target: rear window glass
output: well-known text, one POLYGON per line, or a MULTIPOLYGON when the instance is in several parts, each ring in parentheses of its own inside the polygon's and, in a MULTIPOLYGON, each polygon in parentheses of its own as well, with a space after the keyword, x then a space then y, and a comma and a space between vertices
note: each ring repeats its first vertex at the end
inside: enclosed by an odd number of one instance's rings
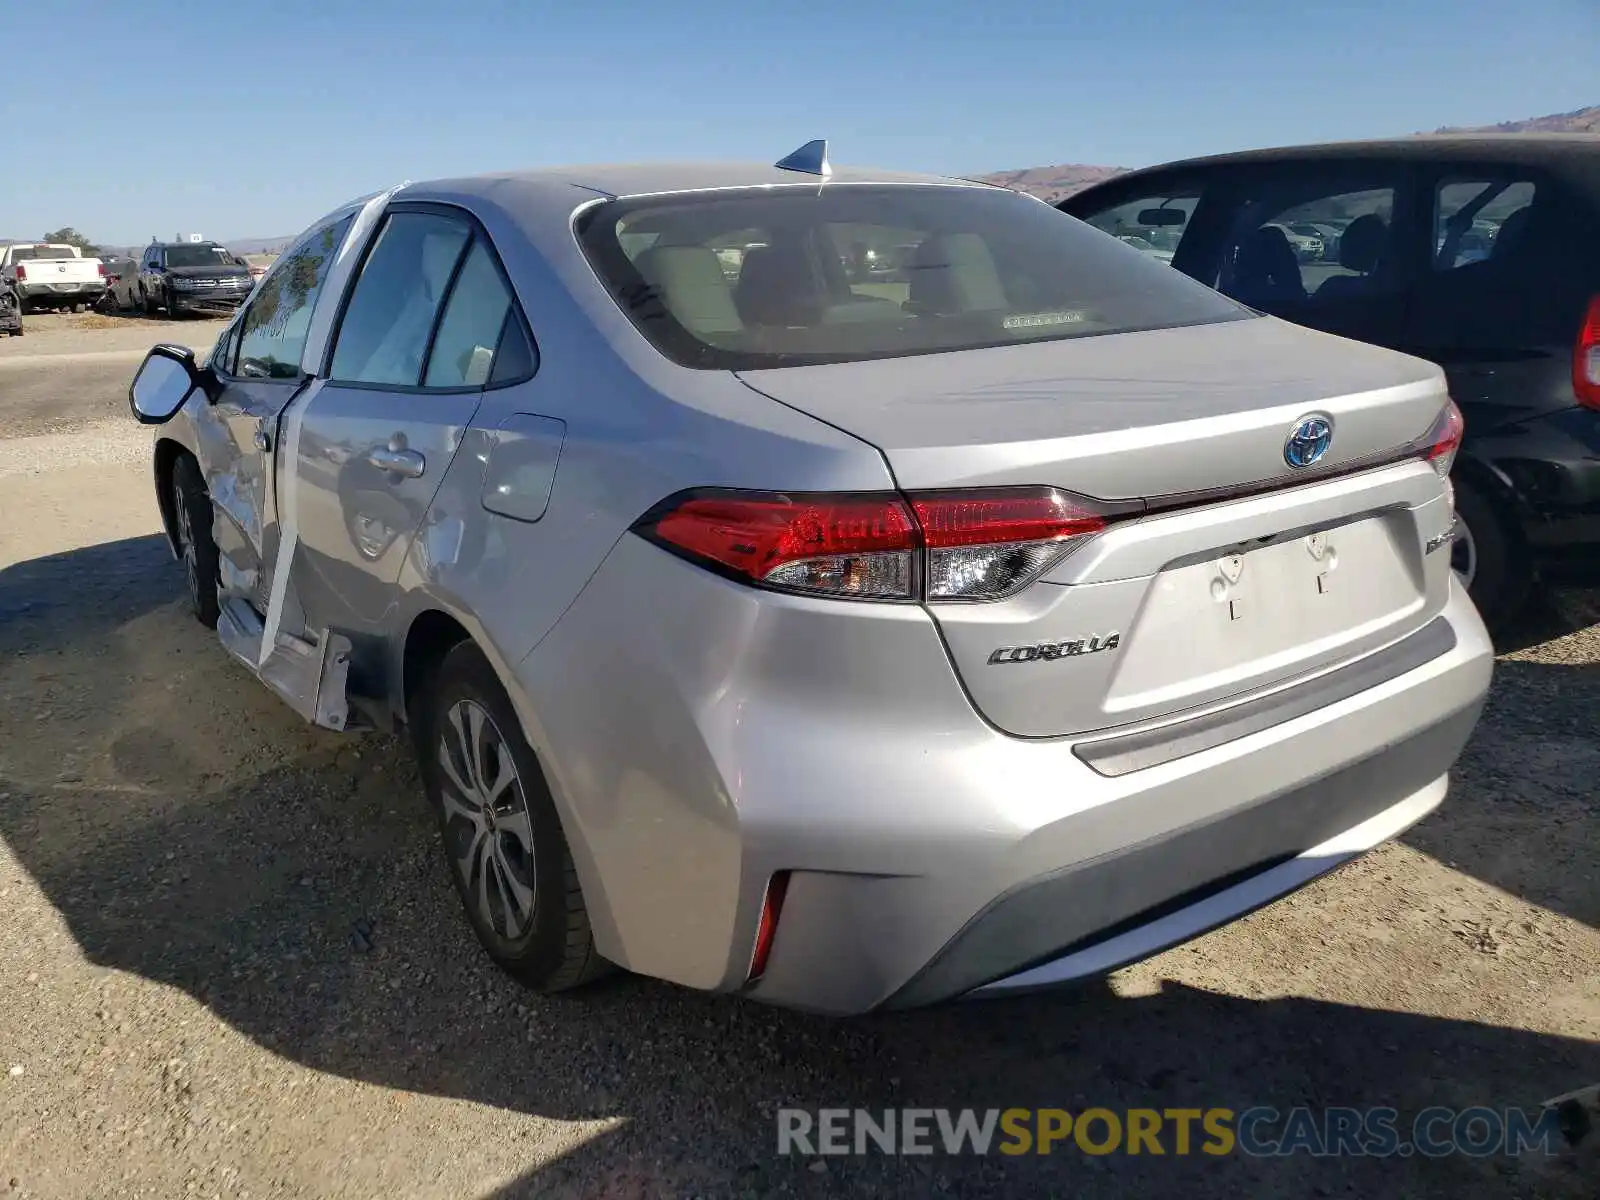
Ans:
POLYGON ((28 261, 69 259, 79 257, 72 247, 64 245, 39 245, 35 246, 14 248, 12 261, 28 261))
POLYGON ((628 316, 659 350, 682 365, 708 369, 753 369, 909 355, 1243 319, 1255 314, 1143 253, 1036 201, 1001 188, 838 185, 689 194, 607 202, 585 213, 578 232, 592 265, 628 316))
POLYGON ((191 244, 168 247, 165 252, 166 266, 174 268, 182 268, 233 265, 232 256, 220 245, 191 244))

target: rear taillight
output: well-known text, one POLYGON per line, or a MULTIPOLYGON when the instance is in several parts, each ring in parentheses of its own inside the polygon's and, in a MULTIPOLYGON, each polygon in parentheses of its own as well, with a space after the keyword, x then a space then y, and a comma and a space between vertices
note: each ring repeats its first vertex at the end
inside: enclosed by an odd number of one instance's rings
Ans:
POLYGON ((1103 530, 1106 517, 1055 488, 1026 488, 986 491, 921 494, 911 497, 926 547, 926 595, 929 600, 991 600, 1003 598, 1032 582, 1067 554, 1079 540, 1103 530))
POLYGON ((102 263, 97 263, 97 274, 103 279, 108 276, 107 267, 102 263))
POLYGON ((1590 301, 1574 350, 1573 363, 1573 383, 1577 401, 1587 407, 1600 409, 1600 295, 1590 301))
POLYGON ((920 540, 909 508, 896 496, 827 496, 721 492, 691 495, 644 519, 638 531, 665 546, 745 581, 783 589, 869 599, 910 599, 913 594, 914 555, 920 540))
POLYGON ((1440 476, 1448 477, 1458 450, 1461 444, 1464 431, 1464 419, 1458 407, 1452 400, 1446 406, 1430 429, 1418 443, 1422 450, 1422 457, 1429 461, 1440 476))
POLYGON ((15 276, 17 280, 22 281, 27 280, 27 271, 24 265, 18 263, 15 269, 15 276))
POLYGON ((1083 499, 1047 486, 918 493, 905 498, 894 494, 790 494, 725 491, 691 492, 665 502, 637 523, 634 530, 663 547, 741 581, 769 588, 831 597, 874 600, 985 601, 1007 598, 1038 578, 1084 540, 1106 527, 1107 514, 1083 499))

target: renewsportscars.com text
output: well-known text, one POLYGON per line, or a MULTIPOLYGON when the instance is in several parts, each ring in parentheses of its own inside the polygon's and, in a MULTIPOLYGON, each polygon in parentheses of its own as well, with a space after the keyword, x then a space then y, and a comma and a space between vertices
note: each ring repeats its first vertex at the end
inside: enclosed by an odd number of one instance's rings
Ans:
POLYGON ((777 1148, 779 1155, 1047 1155, 1053 1153, 1156 1155, 1361 1157, 1556 1154, 1561 1144, 1559 1121, 1553 1110, 1531 1114, 1517 1108, 1426 1108, 1404 1121, 1396 1108, 1323 1108, 1258 1106, 1240 1110, 1222 1107, 1109 1109, 1092 1107, 1075 1113, 1064 1109, 780 1109, 777 1113, 777 1148))

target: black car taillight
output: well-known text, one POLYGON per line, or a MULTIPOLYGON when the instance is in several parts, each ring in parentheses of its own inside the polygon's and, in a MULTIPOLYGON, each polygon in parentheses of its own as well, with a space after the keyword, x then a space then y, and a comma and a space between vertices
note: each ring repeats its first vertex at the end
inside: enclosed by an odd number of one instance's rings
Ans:
POLYGON ((715 490, 689 492, 664 502, 635 525, 635 531, 672 552, 746 583, 786 591, 862 600, 986 601, 1007 598, 1037 579, 1083 541, 1102 530, 1112 514, 1088 500, 1050 487, 1022 487, 897 494, 794 494, 715 490))
POLYGON ((1576 399, 1580 404, 1593 409, 1600 409, 1600 296, 1595 296, 1590 302, 1574 348, 1573 359, 1573 382, 1576 399))

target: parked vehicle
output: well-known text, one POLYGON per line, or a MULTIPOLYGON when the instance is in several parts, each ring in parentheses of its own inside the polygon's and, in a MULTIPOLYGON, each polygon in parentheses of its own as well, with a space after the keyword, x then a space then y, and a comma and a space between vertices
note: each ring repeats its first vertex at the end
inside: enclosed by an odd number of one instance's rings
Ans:
POLYGON ((117 255, 103 259, 105 289, 97 305, 101 311, 113 313, 134 307, 133 292, 137 285, 138 260, 122 255, 117 255))
POLYGON ((565 989, 613 964, 694 987, 840 1014, 1023 989, 1105 971, 1249 911, 1397 833, 1435 808, 1484 699, 1493 655, 1481 622, 1447 562, 1452 515, 1446 481, 1460 426, 1437 366, 1265 317, 1013 191, 964 181, 838 169, 815 142, 773 167, 686 164, 564 169, 406 185, 334 211, 298 239, 223 332, 205 366, 176 346, 153 349, 129 391, 135 416, 160 428, 153 459, 158 501, 196 613, 244 665, 308 719, 331 729, 409 728, 467 919, 492 957, 532 986, 565 989), (853 283, 840 259, 862 227, 891 229, 915 246, 905 283, 853 283), (758 240, 729 281, 717 249, 758 240))
POLYGON ((1520 614, 1540 574, 1594 563, 1600 543, 1600 139, 1586 134, 1441 136, 1252 152, 1171 164, 1118 177, 1063 201, 1058 207, 1095 225, 1129 209, 1181 202, 1183 236, 1173 260, 1178 270, 1264 311, 1313 328, 1416 354, 1441 364, 1466 419, 1466 438, 1453 475, 1460 521, 1453 560, 1491 626, 1505 626, 1520 614), (1335 262, 1300 262, 1273 227, 1300 221, 1346 221, 1335 262))
POLYGON ((1322 238, 1314 233, 1308 234, 1297 231, 1294 227, 1278 223, 1270 223, 1266 226, 1282 233, 1290 245, 1297 259, 1302 262, 1316 261, 1322 257, 1325 247, 1322 238))
POLYGON ((152 315, 163 308, 172 318, 193 313, 215 313, 235 310, 249 294, 253 283, 249 268, 243 261, 216 242, 150 243, 143 254, 132 299, 135 306, 152 315))
POLYGON ((40 309, 72 309, 80 311, 97 303, 105 288, 102 264, 98 258, 84 257, 77 247, 63 244, 27 243, 12 243, 0 250, 0 277, 16 292, 23 312, 40 309))
POLYGON ((24 331, 20 300, 12 286, 0 277, 0 332, 10 337, 23 337, 24 331))

